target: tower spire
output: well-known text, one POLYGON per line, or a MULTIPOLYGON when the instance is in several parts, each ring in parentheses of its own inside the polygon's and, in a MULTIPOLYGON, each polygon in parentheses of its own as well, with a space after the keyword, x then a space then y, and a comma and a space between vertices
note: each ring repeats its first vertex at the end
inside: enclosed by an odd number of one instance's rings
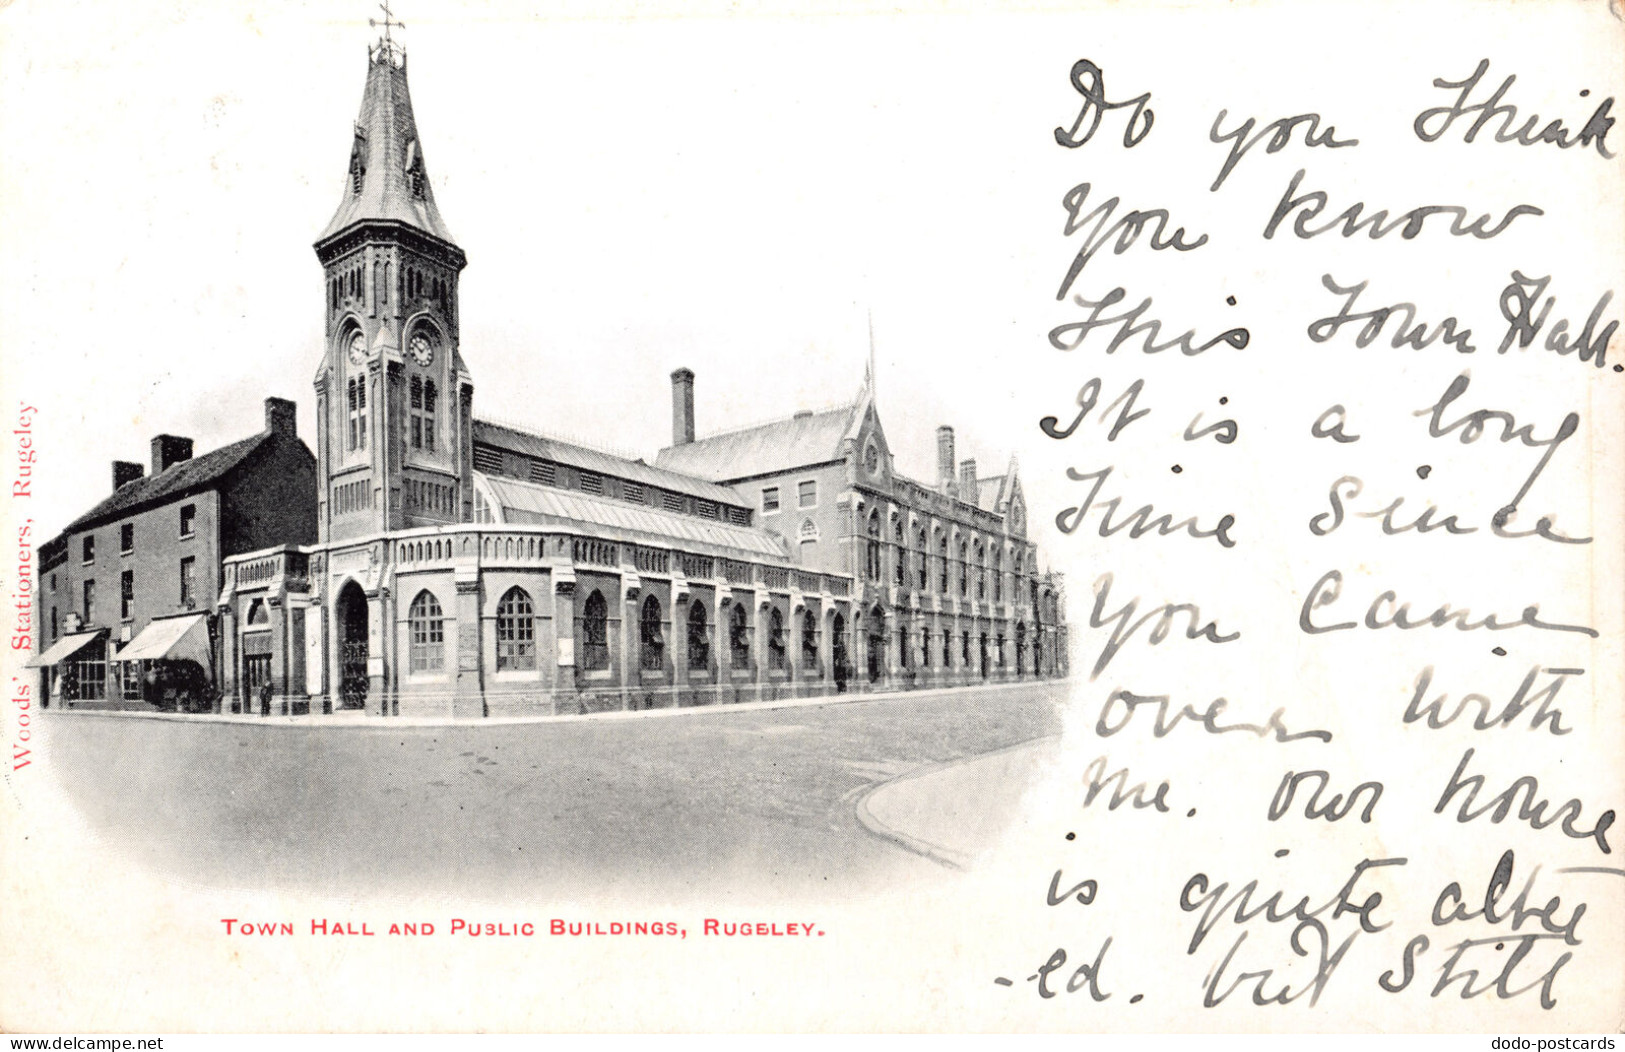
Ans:
POLYGON ((383 20, 369 19, 369 27, 383 27, 383 35, 375 51, 375 55, 381 55, 386 58, 393 64, 399 65, 404 63, 405 54, 404 48, 394 42, 391 33, 392 28, 406 28, 405 23, 396 20, 387 0, 383 0, 378 5, 384 15, 383 20))
POLYGON ((868 351, 868 361, 866 371, 866 385, 871 401, 875 394, 875 345, 872 314, 872 307, 866 307, 869 346, 868 351))

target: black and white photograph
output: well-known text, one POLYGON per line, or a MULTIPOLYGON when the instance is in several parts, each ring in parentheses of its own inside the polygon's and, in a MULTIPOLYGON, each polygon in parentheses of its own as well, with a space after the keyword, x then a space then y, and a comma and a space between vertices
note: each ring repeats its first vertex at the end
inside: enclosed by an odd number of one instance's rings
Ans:
POLYGON ((0 1031, 26 1034, 808 1032, 1611 1034, 1625 1021, 1625 882, 1613 820, 1625 797, 1625 349, 1618 337, 1625 252, 1622 14, 1609 3, 850 5, 327 0, 271 5, 14 0, 0 7, 0 396, 6 421, 7 760, 0 814, 0 1031))

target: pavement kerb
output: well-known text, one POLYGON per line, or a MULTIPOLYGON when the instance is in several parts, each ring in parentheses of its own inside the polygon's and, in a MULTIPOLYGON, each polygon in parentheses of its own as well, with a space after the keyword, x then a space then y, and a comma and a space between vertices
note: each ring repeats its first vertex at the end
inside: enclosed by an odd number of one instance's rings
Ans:
POLYGON ((958 870, 968 869, 973 858, 971 854, 931 842, 886 824, 874 815, 869 803, 872 797, 882 792, 896 789, 906 783, 928 778, 936 778, 979 762, 1011 752, 1032 747, 1041 742, 1058 740, 1060 735, 1043 735, 987 752, 924 765, 900 776, 869 788, 856 800, 855 811, 858 822, 870 833, 947 867, 958 870))
POLYGON ((1065 686, 1070 679, 1059 678, 917 690, 844 694, 754 702, 597 713, 504 717, 379 717, 364 715, 261 716, 227 713, 190 714, 54 708, 42 710, 41 715, 53 717, 129 719, 199 723, 224 723, 263 727, 313 727, 384 730, 411 727, 467 727, 670 718, 777 709, 905 701, 923 701, 952 696, 971 690, 993 692, 1065 686))

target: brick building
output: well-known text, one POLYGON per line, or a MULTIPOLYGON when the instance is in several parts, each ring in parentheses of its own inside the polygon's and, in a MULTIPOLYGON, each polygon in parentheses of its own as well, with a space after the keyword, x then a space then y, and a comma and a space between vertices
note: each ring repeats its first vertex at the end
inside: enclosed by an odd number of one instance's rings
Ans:
POLYGON ((265 401, 265 429, 257 434, 194 458, 191 439, 161 434, 151 441, 150 475, 142 464, 115 460, 112 466, 113 493, 41 547, 41 587, 37 601, 38 653, 27 665, 43 670, 44 696, 54 703, 82 707, 194 706, 204 702, 219 674, 212 616, 226 558, 276 542, 306 543, 315 540, 315 458, 297 436, 295 405, 272 397, 265 401))
POLYGON ((860 677, 874 685, 950 685, 1065 673, 1067 633, 1058 618, 1061 597, 1058 576, 1040 571, 1037 546, 1026 538, 1026 507, 1015 459, 998 475, 979 476, 973 459, 956 465, 954 431, 945 425, 937 431, 938 476, 928 484, 899 475, 869 384, 852 404, 695 440, 694 373, 684 368, 673 373, 673 445, 660 451, 655 464, 735 488, 754 504, 763 528, 785 540, 802 567, 855 579, 852 652, 859 657, 860 677))
POLYGON ((386 39, 372 49, 339 207, 313 247, 324 272, 324 349, 316 371, 316 450, 309 492, 315 537, 268 536, 266 545, 225 553, 216 608, 217 669, 228 707, 267 714, 350 710, 378 715, 519 715, 734 702, 1060 672, 1054 623, 1041 626, 1031 599, 1054 582, 1035 572, 1016 473, 937 490, 895 476, 870 393, 836 418, 799 416, 755 442, 757 458, 744 474, 705 454, 723 448, 718 438, 693 442, 692 372, 673 374, 680 442, 649 464, 474 416, 475 379, 460 347, 459 284, 467 260, 439 213, 412 111, 404 51, 386 39), (907 549, 866 532, 877 514, 885 527, 940 529, 993 561, 972 599, 899 584, 907 549), (763 504, 768 479, 777 479, 788 501, 810 500, 796 520, 763 504), (932 661, 946 631, 989 658, 932 661), (797 434, 817 431, 816 456, 803 457, 797 434))

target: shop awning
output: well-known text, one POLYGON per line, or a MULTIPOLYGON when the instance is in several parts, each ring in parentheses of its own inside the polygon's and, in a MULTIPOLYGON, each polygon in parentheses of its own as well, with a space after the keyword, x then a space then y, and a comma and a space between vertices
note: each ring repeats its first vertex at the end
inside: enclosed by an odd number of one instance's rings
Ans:
POLYGON ((176 660, 191 659, 208 669, 210 664, 209 643, 204 614, 186 615, 153 620, 128 644, 111 659, 120 662, 163 659, 176 660))
POLYGON ((94 640, 103 635, 104 629, 89 632, 72 634, 63 637, 49 648, 25 662, 25 667, 32 668, 51 667, 72 656, 94 640))

